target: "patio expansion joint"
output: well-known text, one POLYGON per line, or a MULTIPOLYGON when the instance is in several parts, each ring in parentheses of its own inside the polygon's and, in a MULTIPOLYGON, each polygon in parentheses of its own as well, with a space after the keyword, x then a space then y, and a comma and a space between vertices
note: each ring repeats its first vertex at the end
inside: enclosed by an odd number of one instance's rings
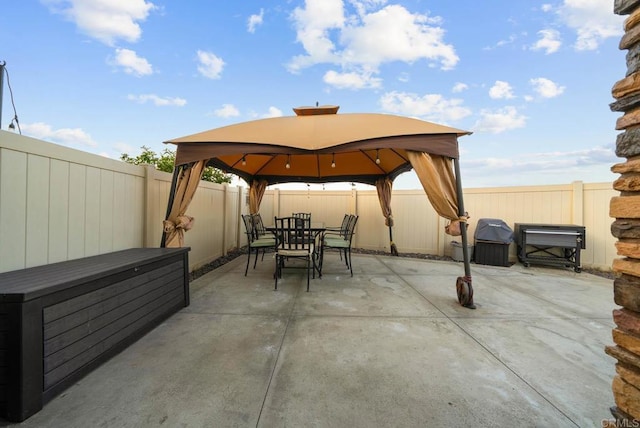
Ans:
POLYGON ((294 317, 294 313, 297 301, 300 293, 301 287, 297 287, 295 295, 288 314, 284 330, 279 344, 277 353, 273 365, 269 379, 263 398, 258 416, 256 420, 256 428, 260 425, 260 422, 265 405, 278 364, 279 359, 280 361, 280 356, 289 327, 291 322, 294 317))
POLYGON ((447 318, 446 316, 428 315, 423 316, 417 315, 399 315, 391 314, 369 315, 360 315, 338 314, 295 314, 293 317, 297 319, 310 318, 338 318, 361 319, 405 319, 410 320, 414 319, 418 320, 431 319, 438 319, 447 318))

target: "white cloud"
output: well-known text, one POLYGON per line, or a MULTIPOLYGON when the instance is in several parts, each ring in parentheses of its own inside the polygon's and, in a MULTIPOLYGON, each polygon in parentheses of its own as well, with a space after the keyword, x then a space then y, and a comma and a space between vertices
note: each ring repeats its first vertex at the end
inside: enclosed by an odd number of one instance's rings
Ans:
POLYGON ((214 115, 220 117, 225 118, 236 117, 240 115, 239 111, 234 105, 230 104, 223 104, 223 105, 220 109, 214 110, 214 115))
POLYGON ((279 109, 273 106, 270 106, 267 113, 261 116, 264 118, 268 118, 279 117, 283 116, 283 112, 279 109))
POLYGON ((490 88, 489 92, 489 96, 493 99, 512 99, 516 97, 513 94, 513 89, 509 83, 504 81, 496 81, 493 87, 490 88))
POLYGON ((24 134, 36 138, 67 146, 83 146, 96 147, 97 144, 88 133, 79 128, 63 128, 55 130, 49 125, 41 122, 28 124, 21 124, 21 128, 24 134))
POLYGON ((342 28, 345 20, 344 13, 344 6, 342 0, 307 0, 304 8, 297 7, 292 14, 292 18, 295 23, 297 35, 297 41, 301 43, 307 55, 295 56, 289 65, 289 70, 295 72, 314 64, 326 62, 330 63, 339 62, 339 56, 334 53, 335 47, 329 36, 329 31, 342 28))
POLYGON ((497 171, 501 174, 510 175, 514 173, 541 172, 559 171, 564 172, 570 169, 598 165, 606 165, 607 171, 610 165, 618 162, 613 145, 609 147, 603 146, 581 150, 532 153, 525 153, 508 158, 498 158, 494 157, 469 160, 461 159, 461 163, 467 171, 485 171, 490 174, 497 171))
POLYGON ((147 102, 151 102, 157 106, 176 106, 181 107, 187 104, 186 100, 181 98, 175 97, 174 98, 168 97, 161 97, 157 95, 153 94, 149 94, 133 95, 129 94, 127 98, 132 101, 139 102, 137 103, 143 104, 147 102))
POLYGON ((410 76, 408 73, 404 72, 403 72, 399 74, 397 79, 401 82, 406 83, 410 81, 410 76))
POLYGON ((431 18, 426 15, 412 14, 403 7, 398 5, 390 5, 376 12, 361 17, 361 25, 350 25, 344 28, 341 35, 341 39, 345 44, 347 49, 343 52, 342 59, 351 62, 376 66, 384 62, 401 61, 410 63, 422 59, 426 59, 439 64, 443 70, 453 69, 459 60, 453 47, 443 42, 445 30, 437 24, 441 23, 439 18, 431 18))
POLYGON ((198 50, 197 52, 198 62, 199 60, 198 70, 203 76, 212 79, 219 79, 223 70, 225 63, 221 58, 217 57, 214 53, 198 50))
POLYGON ((552 98, 556 97, 560 95, 564 92, 565 88, 564 86, 560 86, 556 83, 548 79, 540 77, 542 78, 536 78, 530 79, 530 83, 533 87, 534 91, 540 96, 544 98, 552 98))
POLYGON ((356 8, 358 15, 363 15, 367 12, 382 7, 387 4, 387 0, 349 0, 350 4, 351 4, 356 8))
MULTIPOLYGON (((135 148, 127 143, 120 142, 113 145, 113 149, 119 153, 121 153, 131 154, 136 152, 141 150, 139 148, 135 148)), ((110 157, 112 157, 108 155, 104 155, 102 156, 110 157)))
POLYGON ((483 48, 483 50, 487 50, 489 51, 503 46, 512 45, 518 38, 518 36, 514 34, 511 34, 508 39, 499 40, 494 46, 487 46, 483 48))
POLYGON ((43 0, 44 4, 48 6, 52 12, 61 14, 76 24, 80 31, 110 46, 114 45, 117 40, 123 40, 127 42, 135 42, 139 40, 142 32, 139 23, 145 21, 151 11, 157 7, 153 3, 143 0, 43 0))
POLYGON ((481 118, 476 123, 473 130, 487 132, 497 134, 510 130, 524 127, 526 124, 526 116, 519 114, 516 108, 512 106, 508 106, 504 108, 495 110, 483 109, 480 113, 481 118))
POLYGON ((560 33, 556 30, 550 29, 539 30, 538 34, 541 38, 530 48, 533 50, 544 50, 546 55, 557 52, 562 44, 560 40, 560 33))
POLYGON ((622 25, 624 18, 613 13, 611 1, 601 0, 564 0, 563 5, 559 8, 558 13, 564 24, 576 31, 577 37, 574 46, 575 50, 595 50, 606 39, 612 37, 620 37, 623 33, 622 25))
POLYGON ((452 45, 446 44, 440 18, 411 12, 399 5, 389 5, 377 10, 371 11, 385 4, 385 1, 358 1, 348 2, 357 9, 355 14, 347 14, 343 0, 306 0, 304 8, 297 7, 292 15, 297 30, 297 39, 303 46, 305 54, 293 57, 288 66, 290 72, 298 72, 302 69, 316 64, 327 63, 343 66, 343 73, 351 73, 354 68, 377 72, 377 68, 384 63, 399 61, 410 63, 424 59, 445 70, 453 68, 459 60, 452 45))
POLYGON ((553 6, 550 4, 544 4, 541 6, 541 10, 544 12, 549 12, 553 10, 553 6))
POLYGON ((139 77, 152 74, 153 72, 153 67, 145 58, 139 57, 135 51, 129 49, 119 48, 115 50, 115 57, 109 61, 112 65, 123 68, 124 72, 139 77))
POLYGON ((463 101, 459 99, 447 99, 439 94, 427 94, 420 96, 416 94, 393 91, 385 94, 380 99, 380 103, 383 109, 389 112, 402 115, 420 117, 436 122, 443 123, 454 122, 470 115, 472 111, 462 105, 463 101))
POLYGON ((354 89, 375 88, 379 88, 381 85, 382 79, 373 77, 371 72, 344 72, 342 73, 331 70, 324 74, 323 81, 326 83, 340 89, 354 89))
POLYGON ((461 82, 457 82, 452 89, 452 92, 455 93, 459 93, 464 91, 468 89, 469 88, 467 84, 461 82))
POLYGON ((251 15, 248 19, 247 27, 247 31, 250 33, 254 33, 256 29, 256 27, 262 24, 263 22, 264 13, 264 9, 261 8, 259 14, 255 14, 251 15))

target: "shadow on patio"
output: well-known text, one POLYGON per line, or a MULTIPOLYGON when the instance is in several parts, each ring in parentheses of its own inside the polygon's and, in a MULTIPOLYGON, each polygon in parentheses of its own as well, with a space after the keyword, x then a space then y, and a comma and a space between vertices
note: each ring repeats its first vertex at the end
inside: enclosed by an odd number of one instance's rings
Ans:
POLYGON ((611 389, 615 361, 604 353, 604 347, 612 342, 612 281, 585 273, 577 274, 571 270, 515 265, 510 268, 472 265, 477 310, 463 309, 457 302, 454 279, 462 273, 461 263, 354 254, 353 279, 335 254, 327 254, 322 279, 311 280, 311 292, 306 293, 306 274, 301 270, 285 270, 278 291, 273 291, 273 260, 270 255, 245 277, 243 256, 191 282, 191 304, 47 404, 21 425, 42 427, 131 426, 340 426, 361 427, 384 426, 599 426, 613 400, 611 389))

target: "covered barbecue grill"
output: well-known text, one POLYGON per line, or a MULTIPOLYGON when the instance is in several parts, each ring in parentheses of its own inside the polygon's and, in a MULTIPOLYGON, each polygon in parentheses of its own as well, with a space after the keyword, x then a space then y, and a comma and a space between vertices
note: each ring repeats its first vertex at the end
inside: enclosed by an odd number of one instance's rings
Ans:
POLYGON ((474 236, 475 246, 475 262, 481 264, 499 266, 509 266, 508 258, 509 246, 513 240, 513 231, 504 221, 499 219, 484 218, 478 220, 474 236))
POLYGON ((573 225, 529 224, 515 223, 515 230, 518 259, 527 267, 532 263, 559 265, 574 268, 575 272, 581 272, 580 251, 585 248, 586 232, 584 226, 573 225))

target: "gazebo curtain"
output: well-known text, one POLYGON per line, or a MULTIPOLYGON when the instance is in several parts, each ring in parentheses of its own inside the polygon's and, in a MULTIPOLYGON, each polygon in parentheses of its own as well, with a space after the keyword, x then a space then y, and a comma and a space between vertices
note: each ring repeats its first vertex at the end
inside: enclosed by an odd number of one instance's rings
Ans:
POLYGON ((392 255, 398 255, 397 247, 393 241, 393 237, 392 228, 394 224, 391 207, 391 201, 393 181, 388 177, 377 179, 376 186, 379 201, 385 221, 385 224, 389 229, 390 251, 392 255))
POLYGON ((262 199, 268 184, 267 180, 257 180, 253 179, 250 184, 249 195, 249 205, 251 214, 257 214, 259 210, 262 199))
POLYGON ((184 244, 184 231, 188 230, 192 227, 194 218, 184 215, 187 209, 199 184, 200 178, 208 160, 202 160, 182 167, 176 186, 175 194, 168 218, 163 222, 163 226, 165 235, 165 247, 182 247, 184 244))
POLYGON ((408 151, 407 156, 421 183, 429 200, 436 211, 440 216, 453 221, 466 221, 466 218, 459 218, 455 179, 450 159, 442 156, 433 155, 423 152, 408 151))
POLYGON ((391 204, 392 186, 393 183, 391 179, 387 177, 381 178, 376 181, 376 187, 379 201, 385 221, 385 225, 391 227, 394 225, 391 207, 390 204, 391 204))

